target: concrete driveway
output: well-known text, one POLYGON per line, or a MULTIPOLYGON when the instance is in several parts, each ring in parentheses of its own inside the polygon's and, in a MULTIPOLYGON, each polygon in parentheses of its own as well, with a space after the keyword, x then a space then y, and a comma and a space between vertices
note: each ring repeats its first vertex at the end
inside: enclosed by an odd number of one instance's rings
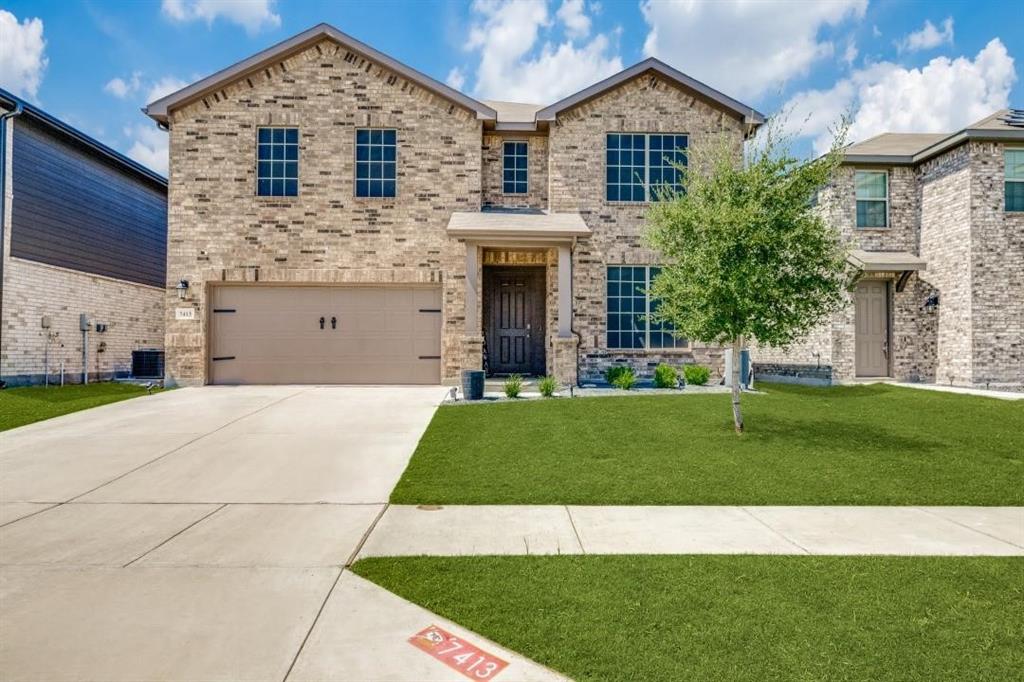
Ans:
MULTIPOLYGON (((439 387, 212 387, 178 390, 88 410, 0 434, 0 622, 0 680, 157 680, 460 679, 458 675, 406 643, 408 636, 440 620, 343 570, 377 519, 446 389, 439 387)), ((543 671, 507 652, 523 679, 552 679, 543 671)))

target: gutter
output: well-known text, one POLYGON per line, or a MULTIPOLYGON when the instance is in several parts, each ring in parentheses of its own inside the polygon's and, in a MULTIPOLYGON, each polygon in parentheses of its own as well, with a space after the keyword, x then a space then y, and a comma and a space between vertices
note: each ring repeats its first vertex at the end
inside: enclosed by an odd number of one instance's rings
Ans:
MULTIPOLYGON (((22 114, 24 110, 23 104, 15 100, 13 109, 0 114, 0 348, 2 348, 3 322, 3 265, 6 258, 5 240, 6 212, 6 193, 8 169, 7 161, 7 143, 8 119, 12 119, 22 114)), ((0 367, 0 388, 4 387, 5 383, 2 379, 2 367, 0 367)))

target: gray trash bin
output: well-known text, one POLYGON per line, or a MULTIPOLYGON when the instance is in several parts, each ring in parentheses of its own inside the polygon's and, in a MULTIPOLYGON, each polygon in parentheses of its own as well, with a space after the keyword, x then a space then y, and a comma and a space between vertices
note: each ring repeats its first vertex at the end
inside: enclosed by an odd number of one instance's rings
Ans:
POLYGON ((482 370, 463 370, 461 375, 462 377, 462 391, 465 400, 480 400, 484 398, 485 372, 482 370))

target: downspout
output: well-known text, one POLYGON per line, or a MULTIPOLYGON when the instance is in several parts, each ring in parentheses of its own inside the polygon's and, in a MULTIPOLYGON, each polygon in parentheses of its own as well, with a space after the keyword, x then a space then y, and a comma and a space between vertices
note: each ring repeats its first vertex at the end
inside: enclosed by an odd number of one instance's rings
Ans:
MULTIPOLYGON (((14 101, 14 108, 0 115, 0 348, 2 348, 3 320, 3 289, 4 261, 6 257, 5 241, 6 211, 6 194, 8 167, 7 162, 7 133, 8 127, 7 120, 18 116, 23 113, 23 103, 14 101)), ((0 389, 5 385, 2 379, 2 365, 0 365, 0 389)))

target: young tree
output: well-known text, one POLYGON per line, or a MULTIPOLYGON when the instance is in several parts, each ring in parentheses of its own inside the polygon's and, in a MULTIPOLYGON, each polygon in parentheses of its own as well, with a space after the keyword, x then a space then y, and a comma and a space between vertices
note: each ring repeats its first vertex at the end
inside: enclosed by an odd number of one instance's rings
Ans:
POLYGON ((836 229, 827 224, 814 208, 816 192, 828 184, 839 165, 846 126, 839 128, 831 152, 807 163, 794 158, 789 150, 790 139, 781 134, 779 124, 768 124, 744 165, 740 163, 739 150, 724 140, 690 150, 681 193, 664 193, 649 211, 646 240, 663 257, 663 268, 651 285, 651 296, 660 302, 652 319, 671 323, 681 336, 732 347, 732 405, 735 430, 744 431, 740 402, 740 351, 749 340, 773 346, 787 346, 841 307, 851 279, 846 263, 847 249, 836 229))

